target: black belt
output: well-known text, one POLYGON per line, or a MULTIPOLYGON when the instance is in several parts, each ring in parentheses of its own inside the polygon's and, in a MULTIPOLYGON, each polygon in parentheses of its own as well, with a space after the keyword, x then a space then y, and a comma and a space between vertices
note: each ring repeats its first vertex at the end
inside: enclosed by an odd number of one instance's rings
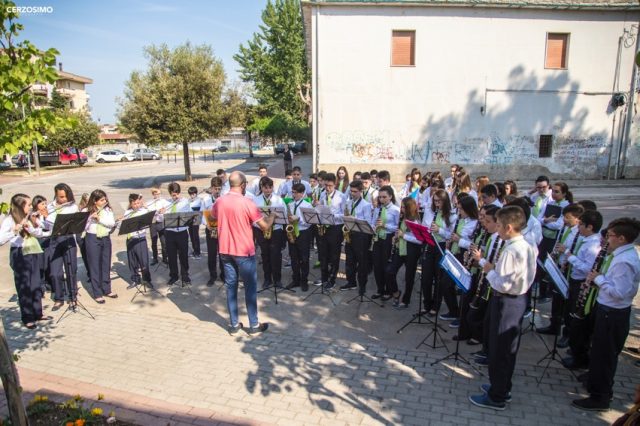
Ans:
POLYGON ((521 295, 515 295, 504 293, 498 292, 494 290, 494 296, 501 297, 514 298, 516 298, 521 295))
POLYGON ((597 303, 597 308, 603 310, 604 312, 611 313, 623 313, 626 311, 630 311, 630 307, 622 308, 615 308, 611 307, 601 304, 597 303))

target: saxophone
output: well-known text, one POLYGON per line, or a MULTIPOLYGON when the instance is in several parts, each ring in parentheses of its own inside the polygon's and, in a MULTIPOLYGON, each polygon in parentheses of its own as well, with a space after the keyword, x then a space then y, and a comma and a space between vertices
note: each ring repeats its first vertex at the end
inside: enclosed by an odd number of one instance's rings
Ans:
MULTIPOLYGON (((351 237, 350 232, 345 224, 342 228, 343 236, 343 237, 345 244, 350 244, 351 242, 351 237)), ((347 206, 345 205, 344 217, 345 216, 349 216, 349 211, 347 206)))
MULTIPOLYGON (((479 277, 478 282, 474 296, 468 306, 472 309, 480 309, 480 300, 488 300, 490 287, 487 282, 485 285, 485 278, 486 274, 483 270, 479 277)), ((496 263, 499 259, 501 249, 504 245, 505 241, 503 240, 498 241, 500 237, 496 237, 490 254, 487 259, 489 263, 496 263)))
POLYGON ((265 240, 270 240, 272 236, 273 228, 272 226, 263 232, 263 236, 265 240))
MULTIPOLYGON (((377 225, 374 230, 374 234, 372 239, 371 242, 369 250, 372 251, 375 243, 379 240, 378 234, 378 230, 380 229, 377 225)), ((382 212, 382 206, 379 207, 378 215, 376 221, 379 220, 382 212)))
MULTIPOLYGON (((586 310, 587 301, 591 292, 597 290, 592 287, 592 281, 587 278, 581 285, 579 291, 576 303, 572 313, 570 313, 570 316, 577 319, 584 319, 586 316, 585 308, 586 310)), ((607 242, 602 247, 595 259, 591 271, 596 272, 600 271, 605 260, 609 244, 607 242)), ((595 300, 595 294, 593 298, 595 300)))
MULTIPOLYGON (((290 224, 287 225, 285 229, 287 238, 290 244, 295 244, 296 240, 295 229, 294 225, 290 223, 290 224)), ((287 209, 291 217, 291 212, 288 206, 287 205, 287 209)), ((298 218, 293 219, 297 222, 298 218)))

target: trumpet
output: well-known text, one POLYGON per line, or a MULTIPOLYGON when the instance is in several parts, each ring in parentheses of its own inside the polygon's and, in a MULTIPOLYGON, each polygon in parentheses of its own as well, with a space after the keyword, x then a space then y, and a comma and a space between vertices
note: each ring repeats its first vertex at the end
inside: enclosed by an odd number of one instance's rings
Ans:
MULTIPOLYGON (((480 300, 488 301, 490 286, 487 284, 485 284, 485 278, 486 274, 483 270, 479 277, 477 286, 476 291, 473 298, 469 304, 470 309, 479 309, 480 305, 480 300)), ((498 262, 501 250, 504 245, 505 241, 503 240, 498 241, 499 237, 496 237, 496 241, 494 241, 491 252, 488 257, 488 262, 491 263, 498 262)))
MULTIPOLYGON (((577 319, 584 319, 587 314, 586 310, 588 299, 595 301, 595 295, 589 297, 592 291, 597 291, 597 287, 595 288, 592 287, 592 281, 587 278, 581 285, 579 291, 576 303, 572 313, 570 313, 570 316, 577 319)), ((595 260, 591 270, 593 272, 600 271, 604 263, 609 245, 607 241, 602 247, 595 260)))

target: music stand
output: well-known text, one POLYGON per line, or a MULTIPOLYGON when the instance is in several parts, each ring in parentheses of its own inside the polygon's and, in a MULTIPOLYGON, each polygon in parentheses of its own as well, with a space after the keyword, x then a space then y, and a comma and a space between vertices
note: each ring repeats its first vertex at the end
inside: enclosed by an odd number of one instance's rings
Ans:
MULTIPOLYGON (((440 334, 440 330, 448 334, 448 330, 447 330, 438 324, 439 314, 439 307, 435 314, 435 318, 432 322, 433 324, 433 328, 431 332, 420 342, 416 348, 418 348, 424 344, 431 347, 432 349, 436 349, 442 347, 446 348, 448 350, 446 343, 443 338, 440 334), (431 346, 425 343, 433 334, 433 342, 431 346), (441 347, 437 345, 437 341, 438 337, 442 343, 441 347)), ((434 300, 438 300, 439 291, 440 283, 438 282, 435 289, 434 296, 434 300)), ((434 241, 434 246, 438 249, 443 258, 444 256, 441 246, 434 241)), ((428 236, 431 236, 430 231, 428 236)), ((441 267, 442 263, 441 261, 440 265, 441 267)))
MULTIPOLYGON (((461 305, 462 295, 468 293, 472 284, 472 275, 449 250, 446 249, 440 263, 440 267, 445 270, 456 285, 461 291, 459 305, 461 305)), ((459 352, 460 338, 456 340, 455 350, 444 357, 437 360, 431 363, 432 366, 449 359, 453 357, 454 364, 460 361, 470 366, 482 376, 482 372, 477 367, 472 364, 463 356, 459 352)), ((462 322, 462 308, 459 311, 459 321, 462 322)))
MULTIPOLYGON (((426 253, 429 246, 435 245, 435 243, 428 228, 418 223, 409 221, 405 221, 405 222, 415 237, 427 247, 423 252, 422 256, 426 258, 426 253)), ((418 311, 412 315, 412 319, 405 323, 402 327, 396 331, 400 335, 405 328, 412 324, 425 325, 435 323, 427 315, 428 312, 422 310, 421 308, 423 301, 422 285, 420 282, 419 291, 418 311), (422 322, 423 318, 426 322, 422 322)), ((441 327, 445 333, 448 331, 441 327)))
MULTIPOLYGON (((164 228, 175 228, 191 226, 195 222, 201 223, 202 219, 202 212, 198 211, 191 211, 187 212, 164 213, 164 228)), ((181 280, 181 288, 188 288, 191 292, 190 284, 185 284, 185 282, 181 280)))
MULTIPOLYGON (((536 283, 535 288, 531 289, 532 308, 531 313, 531 319, 529 325, 525 327, 525 329, 521 331, 521 334, 524 334, 528 332, 535 332, 538 328, 535 323, 535 319, 537 308, 537 302, 539 297, 540 287, 540 283, 536 283)), ((546 275, 546 269, 542 261, 538 257, 537 261, 537 265, 546 275)), ((541 339, 543 338, 539 335, 538 335, 541 339)))
MULTIPOLYGON (((67 214, 57 214, 51 234, 52 237, 73 236, 81 233, 85 230, 87 221, 90 214, 89 212, 78 212, 67 214)), ((67 307, 56 323, 59 323, 67 314, 72 313, 80 312, 77 308, 79 307, 84 310, 89 317, 95 320, 95 318, 90 312, 77 298, 77 283, 70 283, 70 279, 67 275, 63 265, 63 270, 65 285, 65 290, 69 299, 67 307)))
MULTIPOLYGON (((569 284, 559 268, 549 255, 544 263, 544 268, 561 298, 561 312, 564 311, 564 306, 568 298, 569 284)), ((553 347, 549 348, 544 340, 542 340, 545 346, 548 350, 548 353, 535 364, 539 365, 546 360, 548 361, 541 375, 537 381, 538 385, 539 385, 550 365, 554 361, 562 365, 562 363, 557 349, 558 335, 559 333, 554 334, 553 347)), ((576 375, 570 370, 573 375, 576 375)))
MULTIPOLYGON (((328 206, 319 206, 317 209, 300 207, 300 210, 303 214, 304 219, 306 223, 310 224, 323 226, 326 225, 335 225, 335 220, 333 215, 329 212, 327 213, 326 209, 320 208, 328 206)), ((316 294, 329 297, 334 306, 337 306, 329 291, 325 291, 325 283, 322 283, 319 287, 314 290, 302 300, 305 301, 316 294)))
MULTIPOLYGON (((151 211, 138 216, 133 216, 123 220, 120 225, 119 234, 117 235, 126 235, 130 233, 140 231, 151 226, 151 224, 155 215, 155 211, 151 211)), ((141 294, 143 295, 147 293, 147 289, 160 294, 156 289, 150 286, 150 284, 142 280, 140 283, 134 283, 136 291, 130 302, 133 302, 137 295, 141 294)))
MULTIPOLYGON (((358 219, 352 216, 343 216, 344 225, 349 232, 355 232, 363 234, 372 236, 375 232, 371 226, 366 220, 362 219, 358 219)), ((384 307, 384 305, 376 302, 364 293, 365 289, 360 290, 362 289, 358 289, 359 294, 348 300, 345 304, 348 304, 357 299, 362 303, 368 302, 376 304, 380 307, 384 307)))
MULTIPOLYGON (((274 225, 280 225, 285 226, 289 223, 285 213, 285 207, 269 206, 263 206, 259 208, 265 216, 274 215, 275 217, 274 221, 274 225)), ((273 289, 274 297, 276 305, 278 304, 278 292, 288 292, 295 293, 294 289, 288 289, 284 287, 279 287, 275 285, 277 283, 271 283, 270 285, 261 289, 257 293, 259 294, 265 291, 273 289)))

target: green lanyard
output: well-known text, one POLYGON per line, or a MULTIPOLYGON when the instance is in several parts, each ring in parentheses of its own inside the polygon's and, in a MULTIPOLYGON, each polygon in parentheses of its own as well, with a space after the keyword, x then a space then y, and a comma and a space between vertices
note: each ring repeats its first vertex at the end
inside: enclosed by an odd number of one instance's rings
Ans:
POLYGON ((266 206, 270 206, 271 205, 271 201, 270 197, 268 200, 263 194, 263 199, 265 203, 266 206))
POLYGON ((352 206, 350 214, 353 216, 355 210, 359 204, 361 202, 362 198, 359 198, 354 204, 352 201, 352 206))
POLYGON ((569 229, 566 229, 561 238, 560 242, 563 244, 565 244, 564 243, 570 234, 571 232, 571 228, 567 228, 569 229))
POLYGON ((380 239, 386 239, 387 234, 386 232, 386 228, 385 226, 387 218, 387 210, 386 206, 382 206, 380 212, 380 218, 382 222, 382 227, 378 230, 378 234, 377 234, 380 239))

